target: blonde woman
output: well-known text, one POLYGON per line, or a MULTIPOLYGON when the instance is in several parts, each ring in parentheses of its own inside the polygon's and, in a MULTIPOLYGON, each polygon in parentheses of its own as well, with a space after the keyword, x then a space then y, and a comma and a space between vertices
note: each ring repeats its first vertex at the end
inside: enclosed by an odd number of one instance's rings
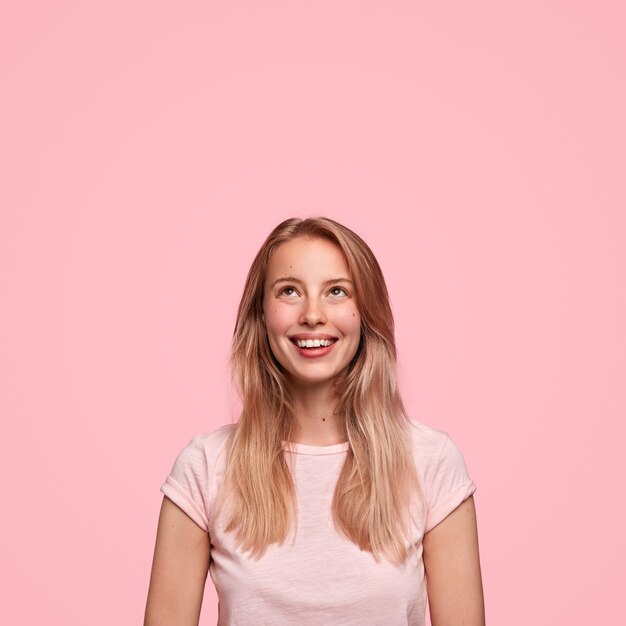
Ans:
POLYGON ((231 366, 244 405, 238 422, 193 438, 179 454, 165 482, 145 617, 145 626, 197 626, 208 571, 219 595, 219 626, 286 625, 423 625, 427 596, 433 626, 484 625, 484 608, 472 483, 460 452, 448 435, 407 417, 397 386, 394 324, 386 285, 379 265, 368 245, 354 232, 329 218, 288 219, 273 229, 253 261, 245 285, 234 332, 231 366))

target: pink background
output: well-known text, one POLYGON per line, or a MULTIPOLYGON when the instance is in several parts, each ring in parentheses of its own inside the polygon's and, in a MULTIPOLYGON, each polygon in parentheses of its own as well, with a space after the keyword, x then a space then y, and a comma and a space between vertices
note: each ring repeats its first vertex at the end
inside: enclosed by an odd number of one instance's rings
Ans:
MULTIPOLYGON (((237 417, 237 404, 226 367, 235 314, 248 266, 270 228, 289 216, 327 215, 353 228, 370 244, 385 271, 396 316, 402 387, 412 417, 450 433, 461 448, 475 483, 488 623, 495 625, 611 624, 626 613, 623 589, 626 374, 625 13, 622 2, 369 2, 151 2, 4 2, 0 17, 0 388, 2 496, 0 620, 5 624, 101 625, 142 623, 163 480, 188 439, 237 417)), ((209 580, 201 624, 215 623, 216 595, 209 580)))

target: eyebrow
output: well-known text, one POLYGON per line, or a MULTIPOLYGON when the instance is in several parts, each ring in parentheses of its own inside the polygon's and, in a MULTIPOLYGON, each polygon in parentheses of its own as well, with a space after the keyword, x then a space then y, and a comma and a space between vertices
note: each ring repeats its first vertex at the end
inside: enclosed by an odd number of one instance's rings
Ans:
MULTIPOLYGON (((276 280, 272 283, 271 288, 272 288, 277 284, 281 282, 295 282, 300 284, 304 284, 301 280, 295 277, 289 276, 281 277, 276 280)), ((322 285, 325 286, 332 283, 344 282, 347 283, 352 284, 352 282, 349 278, 339 277, 341 278, 330 279, 323 282, 322 285)))

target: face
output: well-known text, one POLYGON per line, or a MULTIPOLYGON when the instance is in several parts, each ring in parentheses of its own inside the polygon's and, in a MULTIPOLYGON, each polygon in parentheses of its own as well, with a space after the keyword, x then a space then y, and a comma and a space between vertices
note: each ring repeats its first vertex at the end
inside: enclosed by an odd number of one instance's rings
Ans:
POLYGON ((333 242, 317 237, 299 237, 281 245, 272 252, 268 263, 263 302, 263 316, 272 353, 284 369, 288 379, 297 386, 330 383, 345 372, 359 345, 361 320, 355 299, 351 276, 341 250, 333 242), (299 347, 298 343, 306 342, 310 347, 299 347))

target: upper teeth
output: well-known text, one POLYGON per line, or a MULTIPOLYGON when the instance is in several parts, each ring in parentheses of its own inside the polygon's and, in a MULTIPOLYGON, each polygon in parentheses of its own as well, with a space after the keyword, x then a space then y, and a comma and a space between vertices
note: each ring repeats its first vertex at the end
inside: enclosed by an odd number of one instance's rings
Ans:
POLYGON ((334 340, 328 340, 324 339, 318 340, 319 339, 311 340, 301 340, 297 339, 296 342, 299 347, 313 347, 328 346, 332 344, 334 340))

